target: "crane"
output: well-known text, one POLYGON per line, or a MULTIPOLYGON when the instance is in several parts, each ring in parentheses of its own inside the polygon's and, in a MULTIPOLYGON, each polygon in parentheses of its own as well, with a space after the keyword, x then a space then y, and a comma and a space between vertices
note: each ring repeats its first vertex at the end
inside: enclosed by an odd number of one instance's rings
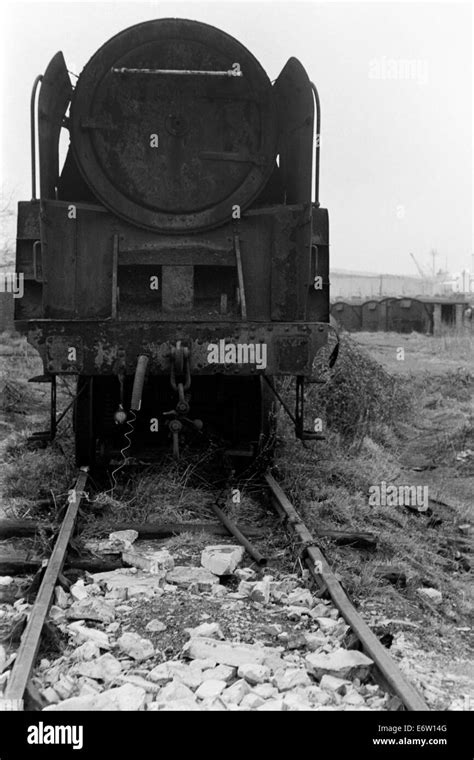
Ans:
POLYGON ((421 277, 421 278, 425 279, 426 278, 426 274, 425 273, 419 264, 413 253, 408 254, 410 255, 414 262, 419 273, 421 277))

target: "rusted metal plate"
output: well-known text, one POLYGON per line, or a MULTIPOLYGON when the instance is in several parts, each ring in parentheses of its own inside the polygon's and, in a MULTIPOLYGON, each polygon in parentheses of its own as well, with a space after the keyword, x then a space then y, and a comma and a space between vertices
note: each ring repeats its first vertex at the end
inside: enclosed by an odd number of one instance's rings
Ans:
POLYGON ((292 210, 282 211, 274 218, 271 266, 271 319, 277 321, 288 321, 304 319, 306 314, 307 291, 310 285, 311 239, 311 221, 309 207, 296 207, 292 210))
POLYGON ((162 305, 163 311, 174 314, 182 312, 187 312, 191 310, 193 306, 193 300, 194 290, 193 286, 194 266, 162 266, 162 305))
POLYGON ((110 316, 112 304, 112 275, 113 241, 110 217, 97 206, 55 201, 44 201, 41 224, 42 238, 42 256, 44 279, 44 317, 49 318, 97 318, 110 316))
POLYGON ((82 370, 84 357, 83 338, 77 335, 60 336, 62 335, 47 336, 46 341, 46 365, 45 369, 51 372, 71 373, 75 374, 82 370))
POLYGON ((113 269, 113 238, 109 235, 104 235, 103 214, 99 211, 87 209, 79 210, 75 227, 75 242, 77 254, 75 276, 76 284, 74 296, 74 306, 76 315, 82 318, 102 318, 112 315, 112 297, 113 289, 112 285, 113 269))
POLYGON ((284 373, 288 372, 296 374, 303 374, 308 371, 309 353, 309 340, 302 338, 289 338, 283 337, 276 340, 277 352, 277 361, 280 372, 284 373))
POLYGON ((86 66, 77 83, 71 110, 72 147, 79 169, 97 197, 109 208, 123 218, 150 229, 174 232, 211 228, 231 218, 232 206, 247 207, 258 194, 273 170, 277 144, 277 124, 274 97, 270 81, 257 60, 236 40, 211 26, 181 19, 164 19, 139 24, 122 32, 103 45, 86 66), (232 69, 234 62, 239 64, 243 76, 219 77, 144 73, 140 69, 221 71, 232 69), (139 69, 126 73, 114 73, 114 69, 139 69))
POLYGON ((43 76, 38 101, 38 131, 41 198, 56 198, 55 192, 59 174, 59 138, 63 119, 72 95, 72 88, 62 52, 58 52, 51 60, 43 76))
POLYGON ((18 203, 17 224, 17 239, 37 240, 40 236, 40 219, 39 215, 40 211, 40 205, 39 201, 21 201, 18 203))
POLYGON ((125 373, 131 374, 135 371, 137 355, 143 353, 150 357, 148 373, 157 375, 170 374, 170 345, 178 340, 190 349, 191 372, 196 375, 210 375, 216 373, 247 375, 263 372, 270 374, 299 374, 310 376, 312 362, 317 352, 327 341, 328 324, 324 323, 294 323, 280 324, 270 323, 242 324, 229 322, 211 323, 171 323, 83 321, 62 322, 57 320, 51 322, 45 321, 21 323, 18 327, 28 332, 28 339, 44 359, 47 372, 71 372, 73 364, 68 358, 67 349, 77 347, 77 367, 86 375, 115 373, 120 356, 125 373), (284 340, 282 354, 279 343, 284 340), (295 363, 291 364, 290 353, 295 363))
POLYGON ((280 156, 280 168, 286 193, 286 203, 311 203, 312 179, 313 132, 314 126, 314 103, 310 80, 303 66, 297 59, 292 57, 286 64, 275 83, 274 88, 277 103, 280 132, 279 150, 280 156))
POLYGON ((124 250, 120 246, 119 255, 119 265, 164 265, 171 266, 175 265, 186 266, 220 266, 235 267, 235 254, 231 249, 221 248, 211 245, 205 245, 194 242, 187 245, 167 245, 162 243, 154 245, 151 243, 145 246, 124 250))

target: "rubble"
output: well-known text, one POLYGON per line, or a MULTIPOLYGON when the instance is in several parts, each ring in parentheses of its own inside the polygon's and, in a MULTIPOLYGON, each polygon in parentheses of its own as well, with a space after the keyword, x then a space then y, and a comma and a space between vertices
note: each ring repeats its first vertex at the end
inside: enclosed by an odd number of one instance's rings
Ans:
MULTIPOLYGON (((388 709, 382 691, 361 684, 369 675, 372 662, 360 652, 338 648, 347 627, 332 604, 317 600, 295 575, 259 577, 253 569, 238 567, 245 553, 242 547, 226 544, 209 546, 201 552, 201 567, 175 564, 175 558, 168 551, 134 543, 121 531, 108 537, 115 544, 130 542, 122 550, 124 560, 137 566, 87 576, 87 582, 77 581, 67 594, 59 585, 56 589, 52 615, 70 636, 70 645, 64 655, 52 661, 43 659, 37 671, 40 692, 48 704, 47 710, 245 711, 294 711, 336 709, 388 709), (158 663, 174 638, 169 609, 187 607, 189 640, 182 649, 181 656, 158 663), (259 619, 258 630, 262 640, 249 637, 247 611, 259 619), (220 577, 234 575, 239 585, 236 593, 221 585, 220 577), (142 627, 132 630, 134 611, 142 608, 151 612, 137 617, 142 627), (161 648, 142 635, 145 630, 164 643, 161 648), (199 594, 209 605, 199 614, 199 594), (216 614, 221 608, 224 614, 222 620, 216 614), (214 600, 223 595, 223 602, 214 600)), ((7 653, 0 646, 0 674, 7 653)), ((31 608, 21 599, 17 612, 31 608)))
POLYGON ((146 693, 144 689, 129 684, 125 684, 119 687, 110 689, 101 693, 86 695, 79 697, 73 697, 57 704, 49 705, 42 710, 45 711, 137 711, 143 708, 146 697, 146 693))
POLYGON ((59 607, 63 609, 67 609, 71 602, 71 596, 63 590, 61 586, 56 586, 54 593, 54 604, 59 607))
POLYGON ((240 679, 232 684, 231 686, 228 686, 222 694, 222 698, 224 702, 237 705, 240 703, 246 694, 250 693, 251 689, 248 683, 244 679, 240 679))
POLYGON ((307 655, 305 659, 308 671, 317 678, 321 679, 324 674, 335 676, 339 678, 357 678, 361 681, 366 679, 374 662, 360 651, 356 650, 348 650, 340 648, 327 653, 315 653, 307 655))
POLYGON ((240 703, 240 707, 247 710, 251 710, 256 709, 264 703, 264 699, 254 693, 250 692, 251 693, 246 694, 240 703))
POLYGON ((151 619, 146 626, 146 630, 151 632, 155 632, 156 633, 165 631, 167 628, 166 624, 162 622, 157 619, 151 619))
POLYGON ((329 692, 344 693, 345 687, 351 683, 349 680, 340 678, 326 674, 322 676, 319 684, 320 688, 324 690, 329 692))
POLYGON ((115 554, 119 554, 131 548, 133 543, 138 537, 138 532, 134 530, 124 530, 110 533, 108 539, 102 539, 100 540, 92 539, 85 542, 85 548, 93 553, 115 554))
POLYGON ((315 619, 320 629, 324 633, 331 633, 337 628, 338 624, 333 618, 325 617, 317 617, 315 619))
POLYGON ((219 578, 208 570, 202 567, 186 566, 175 566, 174 570, 167 572, 166 577, 166 581, 170 584, 174 584, 180 588, 188 589, 192 586, 196 586, 201 591, 208 591, 215 585, 219 583, 219 578))
POLYGON ((133 659, 139 661, 147 659, 154 655, 154 648, 152 642, 139 636, 138 634, 130 632, 126 632, 119 638, 117 642, 119 649, 133 659))
POLYGON ((209 680, 209 679, 222 680, 228 684, 233 681, 236 675, 236 668, 225 665, 218 665, 213 668, 207 669, 202 673, 202 681, 209 680))
POLYGON ((244 597, 248 597, 250 600, 267 604, 270 599, 270 590, 271 576, 267 576, 261 581, 241 581, 238 587, 238 594, 244 597))
POLYGON ((122 552, 122 558, 123 562, 132 566, 146 571, 154 575, 164 577, 168 571, 173 570, 174 566, 174 561, 172 557, 166 549, 156 551, 148 550, 134 546, 127 550, 122 552))
POLYGON ((238 667, 238 676, 245 679, 250 684, 261 684, 270 678, 270 671, 266 666, 252 663, 245 663, 238 667))
POLYGON ((54 690, 59 698, 62 700, 68 699, 72 695, 75 685, 75 680, 69 676, 61 675, 57 682, 54 685, 54 690))
POLYGON ((80 579, 70 587, 69 592, 72 597, 74 601, 80 601, 88 598, 88 592, 86 588, 82 579, 80 579))
POLYGON ((78 622, 75 622, 68 625, 67 628, 68 632, 73 636, 77 644, 81 644, 92 641, 101 649, 110 649, 111 647, 107 634, 104 632, 94 628, 90 628, 78 622))
POLYGON ((284 704, 283 699, 271 699, 266 701, 255 709, 258 711, 280 711, 284 710, 284 704))
POLYGON ((88 661, 84 661, 74 666, 71 670, 72 673, 93 679, 102 681, 107 684, 112 681, 122 673, 122 665, 112 654, 107 653, 95 659, 88 661))
POLYGON ((224 680, 216 679, 210 679, 204 681, 198 688, 195 693, 197 698, 201 699, 214 698, 220 695, 227 688, 227 684, 224 680))
POLYGON ((277 671, 272 681, 281 693, 300 686, 311 686, 311 681, 306 670, 299 668, 288 668, 277 671))
POLYGON ((159 693, 159 700, 162 701, 170 700, 174 701, 187 700, 194 700, 194 695, 190 688, 177 679, 173 679, 172 681, 164 686, 159 693))
POLYGON ((90 597, 74 602, 69 608, 66 614, 67 618, 73 620, 89 620, 106 623, 110 623, 114 621, 115 617, 115 612, 114 607, 103 599, 98 597, 90 597))
POLYGON ((189 628, 185 630, 191 638, 194 637, 205 637, 223 640, 225 638, 220 628, 219 624, 214 622, 210 623, 205 622, 198 626, 194 628, 189 628))
POLYGON ((296 589, 288 594, 287 600, 287 604, 291 606, 300 606, 310 608, 314 606, 314 600, 312 595, 309 590, 300 588, 301 589, 296 589))
POLYGON ((163 589, 159 585, 160 579, 153 575, 144 571, 138 571, 134 568, 129 569, 125 568, 119 570, 97 573, 91 576, 95 582, 99 583, 104 582, 109 592, 120 590, 125 590, 125 599, 137 596, 142 594, 149 597, 163 593, 163 589))
POLYGON ((238 667, 245 664, 262 664, 265 658, 266 654, 263 648, 226 641, 224 642, 219 642, 213 639, 201 637, 194 637, 184 647, 183 652, 186 656, 192 659, 201 658, 210 658, 214 660, 218 663, 238 667))
POLYGON ((237 545, 231 545, 225 544, 221 545, 209 546, 204 549, 201 554, 201 565, 214 574, 218 576, 232 575, 243 558, 245 551, 244 547, 237 545))

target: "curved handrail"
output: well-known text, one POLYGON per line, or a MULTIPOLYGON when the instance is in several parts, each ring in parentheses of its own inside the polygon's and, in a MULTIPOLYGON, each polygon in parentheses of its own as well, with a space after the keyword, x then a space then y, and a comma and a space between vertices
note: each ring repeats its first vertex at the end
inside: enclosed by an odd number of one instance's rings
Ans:
POLYGON ((321 111, 319 95, 315 84, 311 81, 311 86, 315 102, 316 110, 316 138, 315 161, 315 176, 314 181, 315 199, 315 203, 319 208, 319 172, 320 150, 321 111))
POLYGON ((38 85, 43 81, 43 75, 38 75, 34 81, 30 101, 30 119, 31 141, 31 169, 32 191, 32 200, 36 200, 36 129, 35 108, 36 96, 38 85))

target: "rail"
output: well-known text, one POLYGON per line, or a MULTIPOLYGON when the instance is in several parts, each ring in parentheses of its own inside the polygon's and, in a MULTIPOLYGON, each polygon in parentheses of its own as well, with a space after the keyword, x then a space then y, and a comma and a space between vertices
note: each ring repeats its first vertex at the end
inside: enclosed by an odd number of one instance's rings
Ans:
POLYGON ((352 604, 321 551, 316 545, 309 531, 275 479, 267 473, 265 480, 270 490, 273 504, 281 516, 285 518, 301 540, 308 567, 320 589, 328 592, 334 604, 358 638, 365 653, 374 661, 381 682, 397 695, 407 710, 412 711, 429 710, 428 706, 415 688, 407 681, 395 662, 352 604))
POLYGON ((80 504, 84 496, 88 478, 88 471, 85 467, 79 473, 73 488, 69 493, 67 510, 58 535, 52 554, 48 561, 40 587, 26 626, 6 690, 4 699, 10 703, 10 709, 22 710, 24 706, 24 696, 40 645, 43 628, 52 600, 55 587, 64 563, 69 542, 73 533, 80 504))

